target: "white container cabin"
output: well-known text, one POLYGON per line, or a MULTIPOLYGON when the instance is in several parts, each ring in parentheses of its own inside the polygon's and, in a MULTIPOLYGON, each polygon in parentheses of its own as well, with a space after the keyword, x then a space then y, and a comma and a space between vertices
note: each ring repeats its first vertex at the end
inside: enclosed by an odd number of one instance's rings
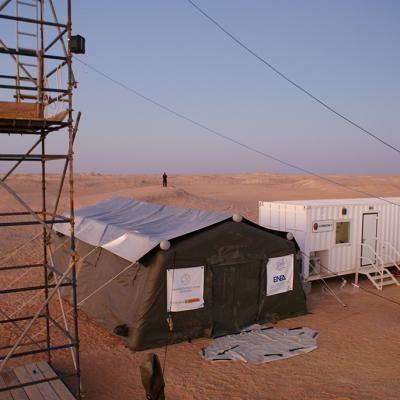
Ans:
POLYGON ((356 274, 356 285, 358 281, 358 274, 364 274, 369 278, 376 288, 382 290, 383 285, 399 283, 387 267, 395 266, 400 272, 400 197, 396 198, 369 198, 347 199, 311 200, 287 201, 260 201, 259 206, 259 224, 271 229, 293 233, 302 253, 302 275, 305 282, 339 275, 356 274))

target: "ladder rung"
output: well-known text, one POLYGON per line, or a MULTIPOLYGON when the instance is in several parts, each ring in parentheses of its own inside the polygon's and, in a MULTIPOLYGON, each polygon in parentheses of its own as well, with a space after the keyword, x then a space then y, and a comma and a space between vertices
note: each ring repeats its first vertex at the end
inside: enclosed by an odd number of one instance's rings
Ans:
POLYGON ((36 64, 26 63, 21 63, 20 61, 19 65, 21 66, 36 67, 38 66, 36 64))
POLYGON ((21 93, 21 94, 17 95, 19 96, 14 95, 14 98, 28 99, 31 100, 37 100, 37 96, 33 95, 30 95, 21 93))
POLYGON ((19 76, 19 80, 22 81, 27 81, 31 82, 32 81, 36 82, 37 80, 37 78, 33 77, 33 79, 27 76, 19 76))
POLYGON ((37 35, 33 33, 18 31, 17 33, 20 35, 28 36, 33 37, 37 37, 37 35))
POLYGON ((25 1, 17 0, 18 5, 19 4, 28 6, 33 7, 37 7, 37 3, 35 4, 29 3, 25 1))

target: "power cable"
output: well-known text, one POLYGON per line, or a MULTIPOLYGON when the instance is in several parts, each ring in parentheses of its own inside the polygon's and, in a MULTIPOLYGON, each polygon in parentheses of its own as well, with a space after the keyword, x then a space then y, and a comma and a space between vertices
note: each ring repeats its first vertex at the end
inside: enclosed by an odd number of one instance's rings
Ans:
MULTIPOLYGON (((400 302, 398 302, 395 300, 390 298, 371 291, 367 289, 366 289, 360 285, 356 285, 353 283, 352 285, 370 294, 375 296, 392 303, 400 306, 400 302)), ((320 263, 321 267, 333 275, 339 278, 341 278, 344 283, 347 283, 346 279, 341 275, 331 270, 327 267, 320 263)), ((303 256, 304 255, 306 254, 302 252, 303 256)))
POLYGON ((365 287, 361 287, 363 286, 352 284, 356 287, 361 289, 367 293, 368 293, 375 296, 392 303, 397 305, 400 306, 400 302, 397 302, 397 301, 387 297, 374 292, 364 288, 365 287))
POLYGON ((357 128, 365 134, 378 141, 382 144, 400 154, 400 149, 389 143, 375 134, 358 124, 335 109, 303 87, 294 81, 275 67, 254 51, 247 46, 235 36, 232 34, 213 18, 191 0, 185 0, 210 21, 219 29, 232 39, 237 44, 282 78, 315 101, 328 110, 351 125, 357 128))
POLYGON ((320 175, 307 169, 281 159, 253 147, 215 130, 202 123, 195 120, 151 98, 115 79, 103 72, 78 58, 74 55, 74 59, 80 63, 108 80, 130 92, 163 110, 200 128, 214 135, 264 157, 291 168, 338 186, 370 198, 378 199, 392 205, 400 206, 400 204, 379 196, 370 193, 365 191, 348 186, 325 176, 320 175))
MULTIPOLYGON (((344 307, 347 307, 347 304, 344 303, 335 292, 328 284, 324 278, 320 276, 320 278, 323 284, 327 289, 332 296, 344 307)), ((316 274, 317 272, 314 266, 309 261, 309 265, 316 274)), ((306 254, 305 253, 301 251, 302 256, 306 256, 306 254)))

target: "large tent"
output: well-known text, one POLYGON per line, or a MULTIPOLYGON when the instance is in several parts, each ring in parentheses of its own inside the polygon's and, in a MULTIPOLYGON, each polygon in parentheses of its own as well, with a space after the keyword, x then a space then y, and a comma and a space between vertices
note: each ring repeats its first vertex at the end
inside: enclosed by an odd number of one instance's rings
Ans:
MULTIPOLYGON (((115 198, 77 210, 75 217, 77 244, 77 252, 82 258, 89 254, 78 266, 78 302, 90 296, 80 307, 86 314, 110 330, 126 336, 128 346, 134 350, 142 350, 188 339, 204 336, 217 336, 237 332, 251 324, 273 321, 306 313, 306 302, 300 279, 295 242, 286 239, 284 234, 263 228, 241 217, 227 213, 194 210, 147 203, 123 198, 115 198)), ((68 255, 61 244, 70 233, 61 224, 53 226, 57 233, 54 245, 54 263, 60 269, 64 271, 69 262, 68 255)), ((65 287, 64 296, 72 296, 65 287)))

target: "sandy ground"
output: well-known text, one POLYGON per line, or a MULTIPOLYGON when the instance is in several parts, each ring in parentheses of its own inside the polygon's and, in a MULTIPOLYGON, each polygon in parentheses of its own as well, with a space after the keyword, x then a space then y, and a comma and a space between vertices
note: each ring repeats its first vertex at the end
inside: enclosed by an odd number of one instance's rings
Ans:
MULTIPOLYGON (((210 342, 206 339, 168 346, 165 376, 168 399, 331 399, 400 399, 400 378, 398 367, 400 356, 400 289, 392 286, 379 293, 366 281, 361 282, 362 289, 352 288, 350 276, 347 285, 341 289, 340 281, 330 280, 330 284, 347 307, 344 307, 319 284, 314 284, 308 303, 310 313, 305 316, 278 322, 277 326, 286 327, 306 326, 320 331, 319 348, 309 354, 258 366, 235 362, 206 362, 200 358, 199 351, 210 342)), ((305 176, 255 173, 235 175, 178 175, 169 177, 169 188, 163 189, 160 184, 160 177, 151 175, 135 176, 103 176, 95 174, 79 174, 76 180, 76 206, 81 206, 114 196, 123 196, 166 204, 206 209, 237 211, 256 222, 259 200, 275 200, 317 198, 360 197, 345 189, 305 176)), ((108 333, 82 314, 80 320, 81 358, 85 399, 92 400, 145 398, 141 384, 138 368, 146 353, 133 353, 116 337, 108 333)), ((346 176, 330 176, 343 184, 381 196, 400 196, 400 177, 346 176)), ((35 208, 40 207, 40 187, 38 175, 17 175, 7 182, 35 208)), ((0 259, 9 250, 28 239, 37 232, 36 228, 1 228, 0 233, 0 259)), ((40 247, 30 244, 19 251, 9 262, 17 263, 40 258, 40 247)), ((22 210, 9 195, 2 192, 0 198, 0 211, 22 210)), ((11 314, 20 300, 1 298, 0 302, 1 310, 11 314)), ((50 176, 48 183, 50 206, 57 188, 58 176, 50 176)), ((1 273, 0 286, 7 287, 20 273, 1 273)), ((56 355, 56 364, 63 370, 68 355, 56 355)), ((15 333, 0 331, 1 344, 13 338, 15 333)), ((41 276, 29 275, 23 278, 26 282, 40 281, 41 276)), ((163 363, 165 356, 165 348, 155 349, 163 363)), ((64 196, 59 207, 66 209, 68 204, 64 196)))

